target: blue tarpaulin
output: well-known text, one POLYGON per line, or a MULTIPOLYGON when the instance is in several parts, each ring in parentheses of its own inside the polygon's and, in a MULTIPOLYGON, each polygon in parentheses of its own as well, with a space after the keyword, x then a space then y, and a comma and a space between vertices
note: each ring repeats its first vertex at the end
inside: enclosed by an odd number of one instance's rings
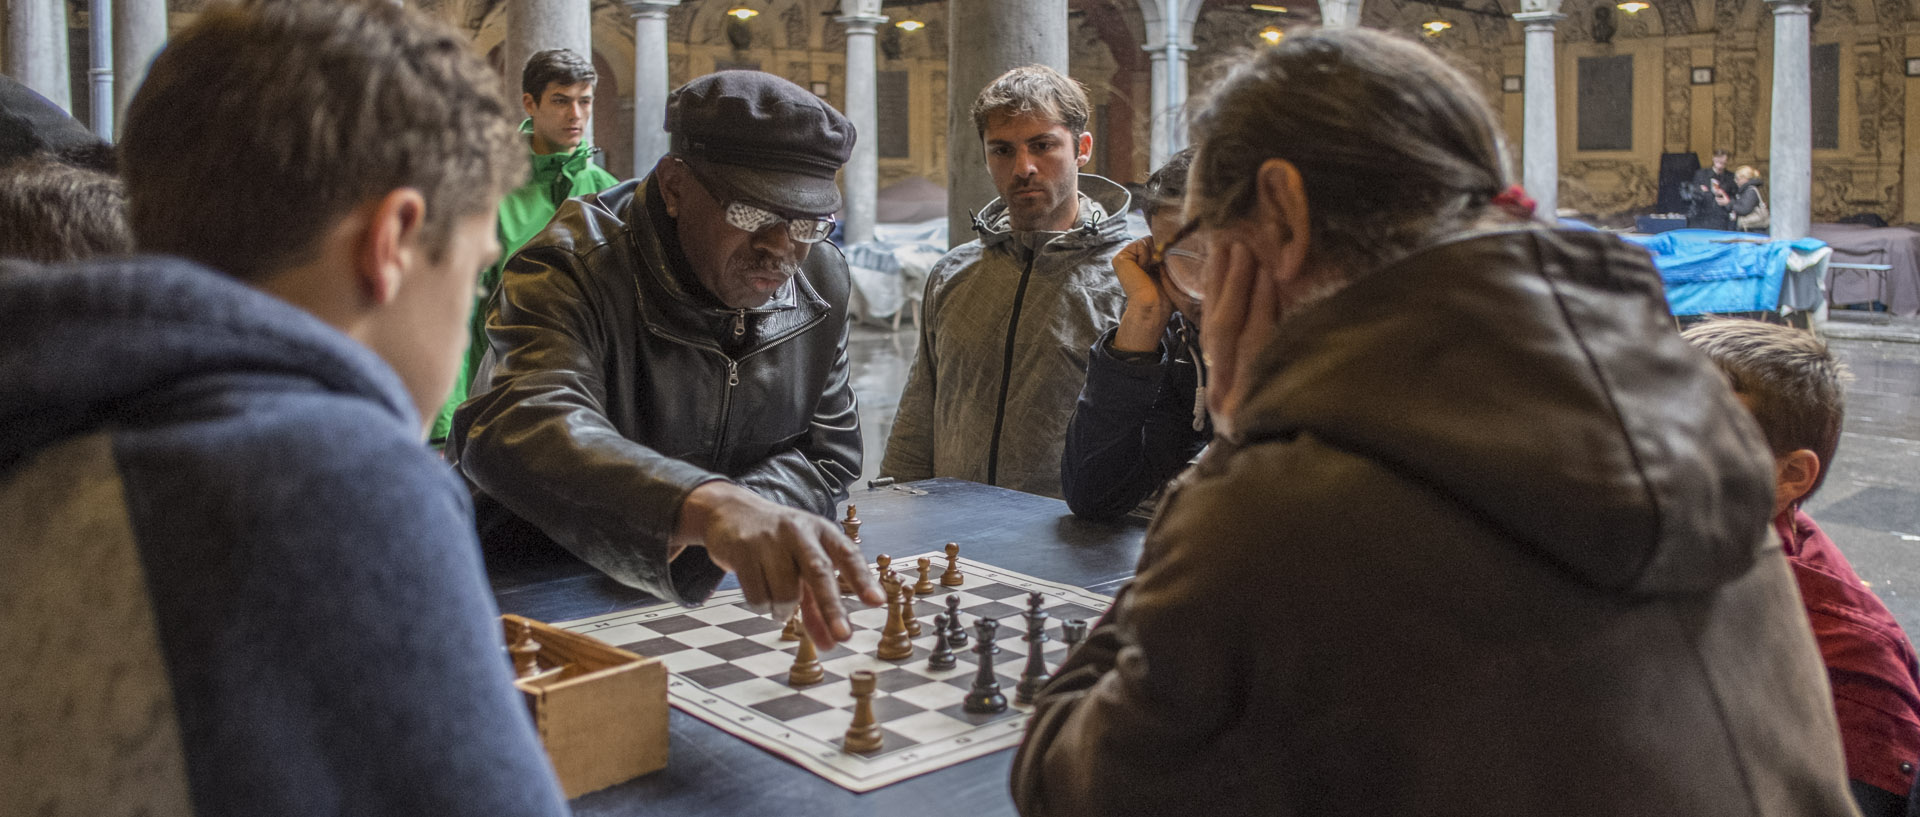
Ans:
POLYGON ((1809 238, 1795 242, 1771 241, 1755 234, 1694 229, 1673 230, 1653 236, 1628 238, 1648 249, 1665 283, 1671 310, 1675 315, 1769 311, 1779 308, 1788 259, 1799 244, 1814 241, 1811 247, 1799 247, 1805 252, 1825 245, 1809 238))

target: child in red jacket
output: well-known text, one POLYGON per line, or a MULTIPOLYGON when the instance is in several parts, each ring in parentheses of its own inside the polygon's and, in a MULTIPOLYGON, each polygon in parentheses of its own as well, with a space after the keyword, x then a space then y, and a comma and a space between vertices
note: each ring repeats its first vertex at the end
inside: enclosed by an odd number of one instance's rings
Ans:
POLYGON ((1920 684, 1913 646, 1894 617, 1861 580, 1842 553, 1799 506, 1824 480, 1838 444, 1844 411, 1841 383, 1849 376, 1820 339, 1809 333, 1763 322, 1727 320, 1703 323, 1686 330, 1685 337, 1720 366, 1759 424, 1775 457, 1776 489, 1773 522, 1782 539, 1828 673, 1854 797, 1867 817, 1905 814, 1916 762, 1920 762, 1920 684))

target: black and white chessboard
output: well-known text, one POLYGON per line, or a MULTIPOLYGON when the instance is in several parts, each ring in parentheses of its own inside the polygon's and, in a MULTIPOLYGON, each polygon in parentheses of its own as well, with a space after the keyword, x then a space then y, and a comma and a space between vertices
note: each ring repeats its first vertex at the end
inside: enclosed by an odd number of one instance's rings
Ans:
MULTIPOLYGON (((1056 670, 1066 654, 1058 623, 1074 618, 1094 622, 1112 602, 1112 598, 962 558, 957 561, 965 583, 915 599, 915 614, 923 627, 912 658, 886 662, 873 657, 887 618, 885 607, 852 611, 853 637, 819 656, 827 675, 821 683, 795 689, 785 682, 798 643, 778 640, 783 624, 745 609, 741 591, 717 593, 703 607, 690 609, 668 604, 558 624, 642 655, 662 658, 669 672, 668 693, 673 706, 856 792, 864 792, 1019 744, 1030 708, 1012 703, 1005 712, 987 715, 964 712, 961 704, 977 670, 975 621, 982 616, 999 620, 995 673, 1010 703, 1027 657, 1024 611, 1029 592, 1043 593, 1050 641, 1045 644, 1049 671, 1056 670), (847 676, 861 668, 875 671, 878 685, 872 704, 884 738, 884 748, 870 755, 853 754, 841 747, 854 707, 847 676), (926 663, 934 644, 933 616, 945 611, 946 595, 957 592, 970 639, 953 670, 931 670, 926 663)), ((913 583, 918 555, 894 560, 895 572, 913 583)), ((946 565, 945 554, 927 553, 933 560, 935 582, 946 565)))

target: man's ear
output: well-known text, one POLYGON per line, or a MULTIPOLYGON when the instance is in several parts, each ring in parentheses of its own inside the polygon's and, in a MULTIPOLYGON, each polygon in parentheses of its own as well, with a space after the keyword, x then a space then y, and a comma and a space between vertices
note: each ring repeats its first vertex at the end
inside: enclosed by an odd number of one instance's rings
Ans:
POLYGON ((364 205, 365 225, 355 247, 355 273, 360 284, 362 297, 372 306, 384 306, 392 302, 399 293, 407 273, 415 267, 421 252, 420 241, 426 206, 421 192, 411 188, 398 188, 364 205))
POLYGON ((1297 277, 1304 268, 1309 244, 1309 207, 1302 178, 1297 168, 1289 161, 1278 158, 1265 160, 1256 173, 1256 212, 1265 234, 1258 237, 1263 244, 1261 255, 1278 261, 1274 266, 1282 282, 1297 277))
POLYGON ((523 93, 522 100, 523 110, 528 117, 532 117, 535 113, 538 106, 536 97, 531 94, 523 93))
POLYGON ((1809 449, 1798 449, 1775 459, 1776 486, 1775 509, 1777 513, 1800 502, 1812 490, 1822 470, 1822 466, 1817 455, 1809 449))
POLYGON ((659 187, 669 218, 677 218, 681 203, 685 193, 684 185, 688 182, 685 168, 670 155, 659 160, 654 169, 654 176, 659 187))
POLYGON ((1090 132, 1084 130, 1076 141, 1076 161, 1078 166, 1084 167, 1090 160, 1093 147, 1093 138, 1090 132))

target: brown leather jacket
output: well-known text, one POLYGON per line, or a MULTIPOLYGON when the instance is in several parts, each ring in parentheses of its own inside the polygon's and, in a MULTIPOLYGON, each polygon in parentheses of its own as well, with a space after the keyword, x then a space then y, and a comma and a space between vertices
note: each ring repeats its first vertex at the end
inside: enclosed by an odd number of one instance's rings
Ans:
POLYGON ((1827 683, 1781 549, 1768 533, 1772 462, 1757 429, 1714 368, 1677 337, 1646 253, 1602 233, 1519 229, 1460 238, 1381 269, 1288 319, 1255 364, 1255 388, 1238 417, 1242 439, 1214 445, 1161 506, 1134 582, 1042 695, 1013 772, 1013 790, 1024 815, 1121 815, 1852 815, 1827 683))
POLYGON ((486 323, 490 345, 469 399, 455 414, 447 451, 476 488, 476 513, 484 546, 495 551, 557 543, 618 581, 685 604, 704 600, 724 574, 696 547, 669 562, 667 544, 685 496, 705 481, 727 478, 775 502, 829 516, 861 470, 862 442, 848 371, 848 274, 840 250, 826 241, 814 246, 786 293, 760 309, 729 309, 694 284, 689 271, 668 269, 678 257, 674 236, 661 234, 658 196, 649 197, 649 180, 636 180, 565 203, 551 224, 509 262, 486 323))

